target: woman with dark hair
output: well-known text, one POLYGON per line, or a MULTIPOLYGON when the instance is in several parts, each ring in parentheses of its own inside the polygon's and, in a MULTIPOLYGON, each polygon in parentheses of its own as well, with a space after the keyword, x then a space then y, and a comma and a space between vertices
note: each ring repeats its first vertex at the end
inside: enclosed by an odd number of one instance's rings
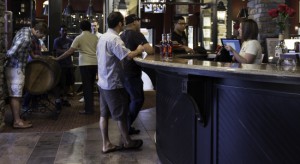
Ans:
POLYGON ((255 64, 261 64, 262 54, 262 49, 260 44, 257 39, 258 35, 258 26, 256 22, 254 20, 250 19, 246 19, 241 22, 238 30, 239 32, 240 38, 242 41, 242 45, 241 49, 239 53, 229 45, 226 45, 225 48, 227 50, 233 54, 233 60, 234 60, 240 63, 255 64))

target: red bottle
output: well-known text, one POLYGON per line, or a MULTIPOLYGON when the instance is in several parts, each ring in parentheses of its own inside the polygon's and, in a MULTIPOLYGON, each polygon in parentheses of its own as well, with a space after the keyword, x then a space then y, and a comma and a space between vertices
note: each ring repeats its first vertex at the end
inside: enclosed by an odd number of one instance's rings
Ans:
POLYGON ((162 39, 160 45, 160 54, 162 59, 165 59, 167 55, 167 46, 166 35, 164 34, 162 34, 162 39))
POLYGON ((173 44, 171 38, 171 34, 167 34, 167 57, 168 59, 172 59, 173 57, 173 44))

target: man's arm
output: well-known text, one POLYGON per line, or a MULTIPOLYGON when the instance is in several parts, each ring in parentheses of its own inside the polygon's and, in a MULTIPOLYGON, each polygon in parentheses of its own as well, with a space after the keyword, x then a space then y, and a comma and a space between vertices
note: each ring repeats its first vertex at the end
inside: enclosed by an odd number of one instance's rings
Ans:
POLYGON ((182 47, 184 48, 187 53, 191 53, 194 54, 194 50, 190 48, 187 46, 183 45, 182 47))
POLYGON ((144 51, 144 47, 141 45, 139 45, 136 50, 130 52, 127 56, 127 58, 131 59, 142 53, 144 51))
POLYGON ((40 55, 36 55, 36 54, 32 52, 28 54, 30 55, 32 59, 37 59, 42 57, 40 55))
POLYGON ((56 60, 61 60, 67 57, 72 55, 76 50, 75 48, 70 47, 67 51, 58 57, 54 58, 56 60))
POLYGON ((146 54, 152 55, 150 54, 154 54, 154 50, 152 46, 148 43, 147 43, 143 45, 143 47, 145 51, 146 52, 148 53, 146 54))

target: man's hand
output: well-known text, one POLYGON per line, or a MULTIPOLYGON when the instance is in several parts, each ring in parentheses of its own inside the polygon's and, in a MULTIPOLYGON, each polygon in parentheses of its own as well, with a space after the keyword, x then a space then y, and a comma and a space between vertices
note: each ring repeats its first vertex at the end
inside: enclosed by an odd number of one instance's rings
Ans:
POLYGON ((193 49, 189 48, 188 46, 184 46, 185 51, 188 53, 194 54, 195 53, 193 49))
POLYGON ((141 45, 139 45, 136 50, 138 53, 139 54, 140 54, 144 51, 144 47, 141 45))
POLYGON ((57 58, 53 56, 49 56, 50 59, 58 61, 57 60, 57 58))

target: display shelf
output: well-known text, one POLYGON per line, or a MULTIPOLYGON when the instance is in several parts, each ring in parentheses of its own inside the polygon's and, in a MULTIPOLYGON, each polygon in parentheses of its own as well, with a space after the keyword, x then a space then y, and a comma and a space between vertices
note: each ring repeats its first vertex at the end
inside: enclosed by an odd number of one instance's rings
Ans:
POLYGON ((147 18, 148 22, 142 22, 143 27, 151 26, 151 27, 156 29, 155 43, 159 43, 161 34, 167 31, 172 31, 174 27, 172 20, 174 16, 183 16, 187 22, 187 26, 185 31, 188 37, 189 42, 187 46, 192 46, 193 49, 199 46, 205 47, 205 49, 209 51, 213 51, 216 46, 217 41, 212 38, 217 37, 218 33, 217 22, 215 21, 216 13, 214 9, 214 1, 196 2, 187 1, 185 2, 178 2, 166 0, 163 2, 152 2, 144 1, 140 2, 140 13, 141 18, 147 18), (158 5, 162 6, 163 8, 160 13, 158 12, 153 12, 158 5), (164 14, 159 16, 158 14, 164 14))

